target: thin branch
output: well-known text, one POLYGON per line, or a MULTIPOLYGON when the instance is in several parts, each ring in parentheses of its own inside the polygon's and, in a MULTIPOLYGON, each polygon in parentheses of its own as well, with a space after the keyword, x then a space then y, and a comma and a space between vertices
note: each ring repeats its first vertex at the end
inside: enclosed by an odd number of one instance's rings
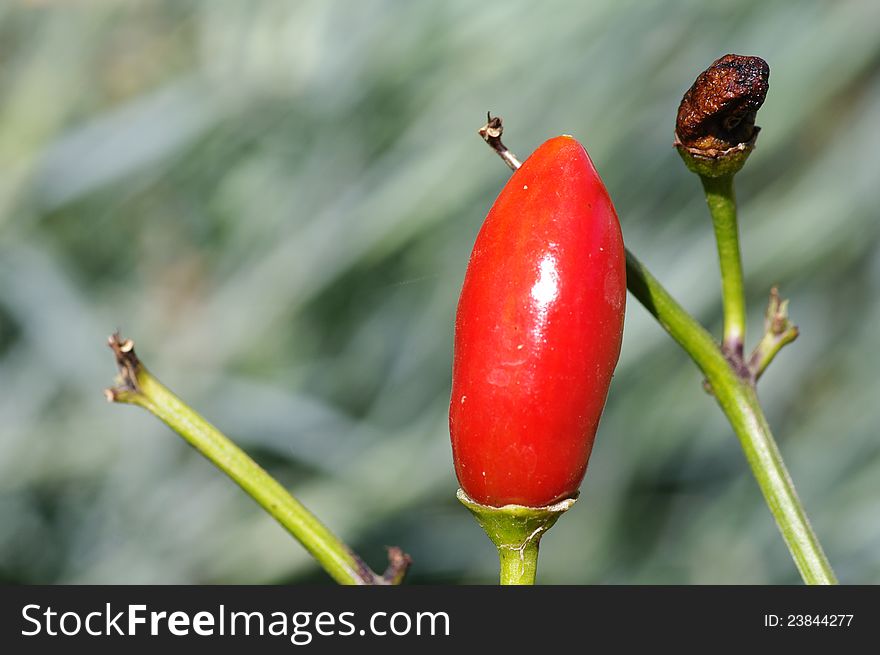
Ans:
POLYGON ((271 476, 234 443, 152 376, 136 355, 133 341, 114 334, 109 339, 109 346, 113 350, 119 370, 116 386, 104 392, 110 402, 133 404, 144 408, 161 420, 225 473, 296 538, 338 583, 352 585, 373 585, 400 584, 411 561, 398 547, 389 549, 390 567, 383 576, 376 574, 342 541, 328 529, 271 476))
POLYGON ((790 320, 788 314, 788 301, 780 298, 777 287, 772 287, 770 294, 770 298, 765 316, 764 335, 750 356, 748 364, 753 377, 757 381, 783 347, 792 342, 799 336, 799 329, 790 320))
POLYGON ((746 315, 742 263, 738 234, 737 211, 734 189, 734 174, 717 177, 699 176, 703 185, 715 232, 721 273, 724 322, 722 348, 737 373, 746 379, 750 379, 750 372, 743 362, 746 321, 746 315))

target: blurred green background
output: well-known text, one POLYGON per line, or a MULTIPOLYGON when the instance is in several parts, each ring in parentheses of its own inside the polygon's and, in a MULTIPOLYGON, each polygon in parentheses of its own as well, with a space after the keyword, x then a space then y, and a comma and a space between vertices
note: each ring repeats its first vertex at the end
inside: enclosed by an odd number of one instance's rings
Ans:
MULTIPOLYGON (((133 339, 153 372, 249 451, 377 569, 384 567, 384 545, 398 544, 414 556, 411 583, 494 583, 498 571, 491 544, 456 500, 446 420, 454 308, 473 238, 509 172, 476 135, 488 109, 505 117, 507 144, 523 158, 549 136, 569 132, 584 142, 616 202, 627 243, 684 304, 718 333, 720 301, 712 230, 698 184, 671 147, 675 110, 684 90, 711 61, 725 52, 761 55, 772 68, 758 148, 738 181, 753 344, 771 284, 779 283, 803 336, 780 355, 759 388, 805 506, 842 582, 880 583, 880 352, 877 328, 880 323, 880 2, 861 2, 571 2, 212 1, 98 2, 3 2, 0 15, 0 580, 29 583, 270 583, 330 581, 297 544, 244 494, 155 419, 137 408, 108 405, 101 394, 116 372, 104 339, 116 328, 133 339)), ((544 541, 538 580, 548 583, 796 583, 799 579, 732 434, 689 360, 630 297, 623 352, 579 503, 544 541)))

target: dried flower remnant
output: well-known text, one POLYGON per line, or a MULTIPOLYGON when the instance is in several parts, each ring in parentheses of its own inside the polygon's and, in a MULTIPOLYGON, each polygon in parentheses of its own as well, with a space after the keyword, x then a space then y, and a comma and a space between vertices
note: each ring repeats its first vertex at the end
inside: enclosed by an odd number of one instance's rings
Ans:
POLYGON ((728 54, 717 60, 706 70, 700 74, 689 90, 685 93, 678 110, 676 126, 676 145, 683 146, 693 153, 706 157, 716 157, 731 149, 753 144, 759 130, 755 125, 756 113, 763 103, 768 90, 769 66, 762 58, 728 54))

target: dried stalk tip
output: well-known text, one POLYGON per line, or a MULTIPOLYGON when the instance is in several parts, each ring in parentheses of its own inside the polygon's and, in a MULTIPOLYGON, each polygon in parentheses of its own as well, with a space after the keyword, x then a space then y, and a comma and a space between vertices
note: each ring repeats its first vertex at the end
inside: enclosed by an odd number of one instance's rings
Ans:
POLYGON ((777 286, 771 289, 769 302, 765 315, 765 332, 778 337, 785 335, 792 341, 799 335, 799 330, 789 319, 788 309, 789 301, 780 297, 777 286))
POLYGON ((715 176, 734 173, 740 169, 753 148, 760 128, 755 125, 756 113, 765 100, 769 85, 769 66, 762 58, 728 54, 717 60, 706 70, 699 75, 693 85, 684 95, 678 111, 674 144, 678 149, 689 168, 702 175, 715 176))
POLYGON ((134 342, 130 339, 122 339, 117 331, 108 338, 108 344, 114 353, 119 371, 115 386, 104 391, 105 396, 109 402, 114 402, 120 399, 120 395, 127 392, 139 392, 137 374, 141 364, 134 350, 134 342))
POLYGON ((502 118, 498 116, 494 117, 491 116, 491 112, 487 112, 487 123, 477 131, 484 140, 489 141, 489 139, 500 139, 503 133, 503 123, 502 118))
POLYGON ((501 137, 503 133, 503 123, 500 116, 492 117, 490 112, 487 112, 487 123, 477 131, 479 134, 490 147, 498 154, 511 170, 517 170, 522 164, 507 148, 501 141, 501 137))
POLYGON ((412 558, 398 547, 387 547, 387 551, 389 564, 382 577, 385 584, 392 585, 397 585, 402 582, 412 562, 412 558))

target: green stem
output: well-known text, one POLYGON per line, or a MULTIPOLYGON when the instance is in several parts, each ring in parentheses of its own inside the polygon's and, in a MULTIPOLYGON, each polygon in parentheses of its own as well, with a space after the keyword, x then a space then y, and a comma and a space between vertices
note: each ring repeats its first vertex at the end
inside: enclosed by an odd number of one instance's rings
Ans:
POLYGON ((705 192, 715 231, 721 272, 724 318, 722 346, 725 353, 733 358, 738 362, 742 361, 746 322, 745 298, 737 222, 737 211, 732 173, 718 177, 700 176, 705 192))
POLYGON ((658 321, 676 342, 687 352, 709 381, 714 395, 738 437, 750 466, 800 573, 807 584, 836 584, 836 578, 800 502, 751 383, 737 375, 709 333, 677 303, 632 253, 627 250, 627 283, 630 291, 658 321))
POLYGON ((123 384, 106 392, 111 401, 137 405, 152 413, 231 478, 302 544, 336 582, 349 585, 369 585, 400 581, 410 559, 395 549, 392 553, 392 569, 383 576, 378 576, 343 542, 337 537, 270 475, 227 437, 182 401, 149 372, 139 361, 134 353, 132 341, 122 341, 114 335, 110 343, 117 356, 123 384))
POLYGON ((799 330, 790 320, 788 314, 788 301, 781 298, 777 288, 772 287, 768 306, 765 314, 764 335, 750 356, 748 362, 748 367, 755 382, 758 380, 782 348, 796 339, 799 335, 799 330))
POLYGON ((782 348, 793 341, 798 337, 797 327, 786 331, 781 334, 776 334, 769 332, 765 333, 761 340, 751 355, 749 364, 755 380, 758 380, 782 348))
POLYGON ((461 488, 457 493, 458 499, 474 516, 498 550, 500 566, 500 585, 531 585, 535 584, 540 540, 564 512, 571 508, 576 501, 576 496, 545 507, 529 507, 517 505, 508 505, 497 507, 480 504, 469 497, 461 488))
POLYGON ((539 541, 528 542, 520 549, 498 547, 500 565, 500 585, 535 585, 539 547, 539 541))

